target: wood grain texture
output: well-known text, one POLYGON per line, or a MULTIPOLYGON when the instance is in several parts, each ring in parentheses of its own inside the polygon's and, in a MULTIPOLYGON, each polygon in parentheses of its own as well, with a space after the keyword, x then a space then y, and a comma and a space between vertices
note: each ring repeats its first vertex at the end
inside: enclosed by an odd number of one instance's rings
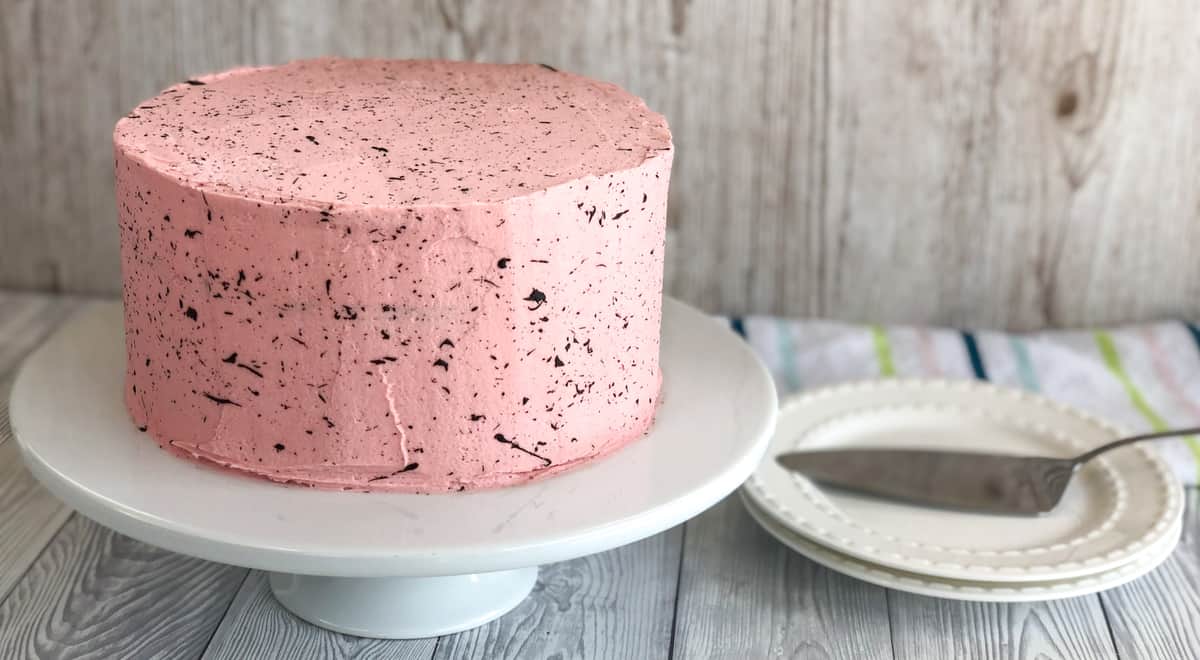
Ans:
POLYGON ((1039 660, 1114 659, 1118 658, 1098 597, 1092 596, 1039 603, 976 603, 938 599, 889 590, 889 609, 896 660, 923 660, 927 658, 957 658, 987 660, 1020 659, 1039 660))
POLYGON ((406 660, 429 660, 438 640, 380 640, 355 637, 328 631, 300 620, 283 608, 272 596, 266 573, 251 570, 203 655, 204 660, 253 658, 263 660, 290 660, 298 658, 319 658, 331 660, 371 659, 406 660))
POLYGON ((1200 315, 1200 264, 1189 248, 1200 241, 1200 191, 1193 174, 1200 166, 1200 136, 1187 109, 1200 105, 1200 5, 1179 0, 1156 2, 916 2, 883 6, 863 0, 769 0, 739 3, 716 0, 514 0, 349 0, 337 3, 285 0, 187 2, 9 0, 0 4, 0 201, 0 286, 112 292, 119 286, 109 134, 118 115, 166 85, 202 71, 326 54, 539 61, 621 83, 669 117, 678 146, 669 228, 668 289, 707 310, 1022 328, 1200 315))
POLYGON ((543 566, 531 596, 510 613, 482 627, 440 639, 434 657, 440 660, 475 658, 489 660, 528 658, 652 659, 668 657, 671 646, 673 612, 678 578, 682 528, 677 528, 621 548, 575 560, 543 566))
POLYGON ((25 357, 68 316, 79 306, 79 301, 70 297, 41 294, 0 291, 0 444, 4 443, 11 432, 8 411, 8 401, 18 368, 25 357))
POLYGON ((203 561, 148 546, 101 527, 77 515, 66 524, 0 606, 0 658, 199 658, 246 574, 246 570, 203 561))
POLYGON ((1192 488, 1187 491, 1188 505, 1180 545, 1167 561, 1153 572, 1127 585, 1101 594, 1120 658, 1191 659, 1200 658, 1200 489, 1192 488))
POLYGON ((3 431, 0 428, 0 603, 70 516, 71 511, 36 482, 21 462, 19 450, 14 442, 4 442, 3 431))
POLYGON ((8 400, 15 371, 21 359, 49 333, 75 305, 74 301, 38 295, 0 292, 0 602, 6 596, 69 516, 71 511, 40 486, 23 466, 17 445, 11 441, 8 414, 8 400))
POLYGON ((769 536, 746 513, 736 494, 687 523, 675 623, 674 658, 734 659, 775 657, 862 660, 893 657, 886 590, 830 571, 798 555, 769 536))
POLYGON ((1177 163, 1200 154, 1200 134, 1182 127, 1183 118, 1171 108, 1198 98, 1200 86, 1178 85, 1176 75, 1191 77, 1197 41, 1175 21, 1199 7, 1173 3, 1114 2, 910 3, 886 8, 860 3, 842 3, 832 23, 828 175, 823 251, 835 268, 819 273, 832 309, 850 306, 884 318, 920 322, 937 319, 951 322, 1028 327, 1196 314, 1200 263, 1185 264, 1186 245, 1197 240, 1197 189, 1177 163), (993 311, 979 309, 984 299, 993 311))
MULTIPOLYGON (((31 351, 69 315, 80 303, 79 299, 41 294, 0 291, 0 388, 10 388, 17 368, 25 356, 31 351)), ((6 410, 8 401, 8 389, 0 389, 0 409, 6 410)))

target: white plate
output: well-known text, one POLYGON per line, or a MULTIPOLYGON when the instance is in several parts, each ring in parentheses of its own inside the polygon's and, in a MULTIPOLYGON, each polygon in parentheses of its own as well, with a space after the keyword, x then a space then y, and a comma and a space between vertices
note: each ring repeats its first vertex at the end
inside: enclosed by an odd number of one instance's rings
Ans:
POLYGON ((1117 587, 1144 575, 1166 560, 1174 550, 1180 538, 1182 523, 1176 522, 1163 537, 1134 560, 1107 571, 1069 579, 1025 582, 977 582, 939 578, 891 569, 846 556, 814 543, 784 526, 756 506, 743 492, 743 502, 752 518, 777 540, 802 555, 830 569, 879 586, 922 595, 957 600, 996 602, 1029 602, 1082 596, 1117 587))
POLYGON ((790 450, 851 446, 950 447, 963 450, 1070 456, 1120 435, 1116 429, 1099 420, 1035 395, 970 381, 887 380, 837 386, 799 396, 784 407, 766 459, 747 483, 746 492, 755 504, 795 532, 841 554, 902 571, 959 580, 996 582, 1060 580, 1104 572, 1139 558, 1171 534, 1182 515, 1181 485, 1150 448, 1143 445, 1117 450, 1091 462, 1078 471, 1056 510, 1034 518, 963 513, 908 505, 818 488, 807 479, 779 467, 772 457, 790 450))
POLYGON ((736 489, 760 461, 774 425, 778 401, 768 373, 746 345, 724 325, 676 301, 665 300, 661 359, 665 373, 662 403, 648 435, 602 459, 560 475, 509 488, 440 495, 327 491, 285 486, 184 460, 165 452, 132 425, 122 402, 124 369, 121 312, 119 304, 96 304, 75 317, 29 358, 13 386, 11 424, 31 471, 54 493, 92 519, 147 543, 214 561, 281 572, 340 577, 443 576, 524 568, 599 552, 646 537, 689 519, 736 489))

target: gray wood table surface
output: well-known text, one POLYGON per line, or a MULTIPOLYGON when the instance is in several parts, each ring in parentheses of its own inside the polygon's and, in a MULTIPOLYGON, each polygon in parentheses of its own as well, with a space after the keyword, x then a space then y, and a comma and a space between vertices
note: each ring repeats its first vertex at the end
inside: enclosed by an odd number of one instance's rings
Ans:
MULTIPOLYGON (((368 640, 328 632, 299 621, 274 602, 262 572, 212 563, 162 550, 114 533, 69 510, 35 482, 22 465, 7 427, 7 414, 0 414, 0 658, 618 658, 1117 658, 1200 659, 1200 490, 1189 490, 1183 541, 1163 566, 1131 584, 1097 595, 1043 603, 995 604, 948 601, 887 590, 826 570, 777 543, 753 523, 734 496, 684 525, 621 549, 543 567, 532 595, 511 613, 479 629, 436 639, 405 641, 368 640)), ((21 359, 81 304, 79 299, 0 292, 0 411, 21 359)))

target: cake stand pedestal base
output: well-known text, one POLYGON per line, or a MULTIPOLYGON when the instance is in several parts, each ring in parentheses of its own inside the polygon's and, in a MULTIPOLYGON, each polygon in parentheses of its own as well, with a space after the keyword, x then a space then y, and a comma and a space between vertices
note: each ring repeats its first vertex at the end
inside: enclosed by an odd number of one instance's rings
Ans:
POLYGON ((270 573, 270 587, 277 600, 295 615, 313 624, 339 632, 363 637, 401 639, 433 637, 471 629, 501 616, 519 605, 531 591, 538 576, 537 567, 513 570, 444 577, 397 577, 349 578, 270 573))

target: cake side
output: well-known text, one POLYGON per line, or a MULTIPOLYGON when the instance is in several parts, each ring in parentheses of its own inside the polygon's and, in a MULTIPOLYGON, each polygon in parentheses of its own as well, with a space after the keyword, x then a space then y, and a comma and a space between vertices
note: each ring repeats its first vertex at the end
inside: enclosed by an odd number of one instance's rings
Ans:
POLYGON ((649 136, 634 166, 588 175, 488 202, 383 205, 284 196, 273 201, 201 175, 195 181, 146 154, 119 125, 115 139, 128 355, 126 402, 136 423, 175 452, 272 479, 333 488, 436 492, 516 483, 584 462, 642 435, 652 422, 661 377, 658 354, 666 198, 672 153, 649 136))

